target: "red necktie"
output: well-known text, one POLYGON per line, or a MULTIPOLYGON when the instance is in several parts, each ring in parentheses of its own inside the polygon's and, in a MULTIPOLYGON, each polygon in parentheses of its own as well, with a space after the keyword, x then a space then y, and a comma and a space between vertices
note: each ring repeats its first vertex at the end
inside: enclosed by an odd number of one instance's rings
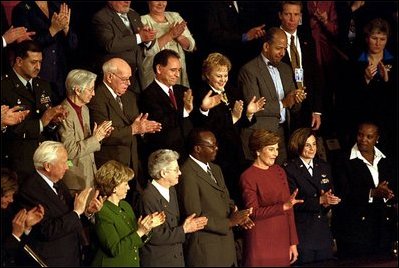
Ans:
POLYGON ((169 97, 172 103, 175 108, 176 109, 177 109, 177 105, 175 97, 172 89, 170 87, 169 89, 169 97))

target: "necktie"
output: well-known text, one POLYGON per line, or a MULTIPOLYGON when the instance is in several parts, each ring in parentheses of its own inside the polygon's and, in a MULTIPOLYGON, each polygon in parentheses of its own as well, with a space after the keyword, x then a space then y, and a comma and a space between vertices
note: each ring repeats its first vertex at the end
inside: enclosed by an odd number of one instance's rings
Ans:
POLYGON ((308 168, 308 172, 309 172, 312 177, 313 175, 313 170, 312 166, 309 166, 308 168))
POLYGON ((56 191, 59 198, 65 205, 66 203, 65 198, 62 191, 61 187, 59 183, 55 183, 54 182, 53 187, 56 191))
POLYGON ((120 96, 116 96, 116 98, 115 98, 121 110, 122 112, 123 110, 123 106, 120 96))
POLYGON ((295 68, 299 68, 299 55, 297 49, 295 45, 295 39, 294 35, 291 35, 290 52, 292 68, 295 69, 295 68))
POLYGON ((207 172, 208 174, 215 183, 217 184, 217 181, 214 176, 209 166, 207 166, 207 172))
POLYGON ((128 18, 127 14, 120 14, 120 16, 123 22, 129 31, 132 32, 131 25, 130 27, 130 22, 128 18))
POLYGON ((32 93, 33 91, 32 87, 30 82, 27 82, 26 87, 28 90, 28 91, 32 93))
POLYGON ((172 88, 169 88, 169 96, 170 100, 172 103, 175 109, 177 109, 177 105, 176 101, 172 88))

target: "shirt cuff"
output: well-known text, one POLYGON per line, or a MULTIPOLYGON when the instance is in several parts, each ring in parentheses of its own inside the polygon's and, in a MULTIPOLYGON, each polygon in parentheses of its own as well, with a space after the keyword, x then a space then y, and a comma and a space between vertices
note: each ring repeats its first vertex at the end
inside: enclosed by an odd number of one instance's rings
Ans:
POLYGON ((140 34, 136 34, 136 36, 137 44, 138 44, 142 43, 141 36, 140 38, 140 34))
POLYGON ((320 115, 321 117, 322 113, 318 112, 313 112, 314 115, 320 115))
POLYGON ((210 115, 209 114, 209 110, 205 111, 204 111, 200 108, 199 110, 201 114, 205 115, 206 116, 210 115))
POLYGON ((183 112, 183 118, 189 117, 189 113, 184 107, 183 112))
POLYGON ((20 242, 21 242, 21 239, 14 234, 12 232, 12 234, 17 241, 20 242))
POLYGON ((4 48, 8 45, 7 44, 5 38, 2 36, 3 49, 4 48))
POLYGON ((39 119, 40 129, 40 133, 42 133, 44 128, 43 125, 42 121, 40 120, 42 119, 39 119))

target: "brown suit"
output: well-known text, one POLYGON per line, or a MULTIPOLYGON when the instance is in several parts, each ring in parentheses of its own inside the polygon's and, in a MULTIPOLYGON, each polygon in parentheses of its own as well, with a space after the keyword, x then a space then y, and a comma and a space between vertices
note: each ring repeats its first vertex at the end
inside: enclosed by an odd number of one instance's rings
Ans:
POLYGON ((181 169, 181 181, 178 185, 179 195, 182 205, 182 218, 186 217, 194 213, 198 216, 207 216, 208 222, 204 229, 187 235, 186 243, 185 260, 187 266, 214 266, 212 267, 237 265, 236 260, 236 254, 232 229, 229 226, 229 218, 233 204, 229 196, 220 167, 212 163, 209 163, 211 169, 214 176, 217 181, 217 185, 210 177, 199 165, 190 158, 188 158, 181 169))

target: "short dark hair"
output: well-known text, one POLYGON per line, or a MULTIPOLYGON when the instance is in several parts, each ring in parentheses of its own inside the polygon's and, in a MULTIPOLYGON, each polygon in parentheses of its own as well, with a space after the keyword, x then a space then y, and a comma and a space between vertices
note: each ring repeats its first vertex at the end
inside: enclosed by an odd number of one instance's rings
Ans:
POLYGON ((292 5, 296 5, 300 6, 300 9, 302 13, 303 7, 302 1, 280 1, 280 11, 279 11, 280 13, 283 12, 284 8, 285 5, 288 4, 292 5))
POLYGON ((390 27, 389 23, 385 20, 381 18, 376 18, 368 22, 364 28, 364 33, 366 37, 368 37, 374 33, 379 33, 386 34, 387 37, 389 37, 390 33, 390 27))
POLYGON ((288 150, 289 152, 291 157, 296 157, 301 155, 305 146, 306 142, 306 140, 311 136, 315 136, 313 137, 317 138, 315 130, 314 132, 311 128, 297 128, 292 134, 289 140, 288 146, 288 150))
POLYGON ((211 130, 203 127, 199 128, 199 127, 197 128, 193 128, 190 132, 187 139, 187 148, 190 153, 193 151, 194 147, 202 142, 202 133, 207 132, 212 132, 211 130))
POLYGON ((23 59, 27 57, 28 57, 28 52, 41 52, 43 51, 41 46, 36 41, 30 40, 26 40, 16 45, 15 46, 14 50, 15 54, 15 58, 19 57, 23 59))
POLYGON ((277 33, 282 31, 284 31, 277 27, 272 27, 267 30, 265 35, 262 37, 263 43, 265 43, 272 44, 277 33))
POLYGON ((168 59, 172 57, 179 59, 180 59, 180 57, 179 55, 176 51, 168 49, 163 49, 165 50, 162 50, 155 55, 153 61, 153 70, 155 74, 156 72, 156 67, 158 64, 164 67, 167 66, 168 63, 168 59))
POLYGON ((255 129, 251 134, 249 138, 249 141, 248 146, 251 154, 255 159, 257 156, 257 151, 261 151, 264 147, 272 145, 279 143, 280 139, 280 138, 277 133, 268 130, 262 129, 255 129))

